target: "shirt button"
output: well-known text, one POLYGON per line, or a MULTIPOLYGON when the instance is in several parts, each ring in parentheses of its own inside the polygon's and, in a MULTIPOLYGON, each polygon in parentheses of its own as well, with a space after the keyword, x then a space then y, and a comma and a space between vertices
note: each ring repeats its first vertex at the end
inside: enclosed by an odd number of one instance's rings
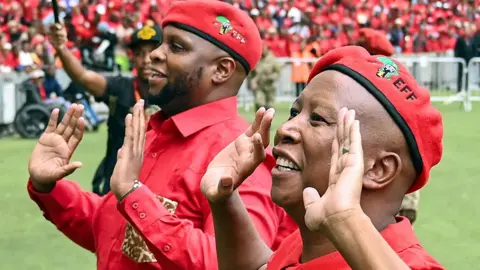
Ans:
POLYGON ((155 158, 157 157, 157 153, 152 153, 152 157, 155 158))
POLYGON ((143 213, 140 213, 139 217, 142 219, 146 217, 146 214, 142 212, 143 213))
POLYGON ((171 248, 170 247, 169 245, 165 245, 163 248, 164 253, 165 252, 169 252, 171 248))
POLYGON ((138 207, 138 203, 133 203, 133 206, 132 204, 133 209, 137 209, 138 207))

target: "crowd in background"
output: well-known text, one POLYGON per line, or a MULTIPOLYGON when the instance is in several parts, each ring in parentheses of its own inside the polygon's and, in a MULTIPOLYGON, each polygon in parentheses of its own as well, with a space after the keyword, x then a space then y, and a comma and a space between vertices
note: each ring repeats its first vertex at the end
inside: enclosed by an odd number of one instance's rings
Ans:
MULTIPOLYGON (((457 38, 462 37, 467 40, 476 33, 476 26, 480 21, 479 0, 445 0, 439 1, 417 0, 286 0, 229 0, 235 5, 247 11, 254 19, 266 42, 276 57, 311 58, 320 56, 331 49, 356 43, 359 28, 369 27, 383 31, 394 46, 397 53, 444 52, 454 49, 457 38)), ((159 24, 165 11, 173 0, 59 0, 61 14, 69 35, 69 46, 87 67, 99 70, 111 71, 117 68, 128 69, 128 51, 126 47, 130 34, 137 28, 145 24, 159 24)), ((3 72, 26 70, 46 64, 54 64, 61 68, 61 63, 54 56, 54 50, 49 44, 47 39, 48 25, 53 22, 53 12, 50 0, 0 0, 0 67, 3 72)))

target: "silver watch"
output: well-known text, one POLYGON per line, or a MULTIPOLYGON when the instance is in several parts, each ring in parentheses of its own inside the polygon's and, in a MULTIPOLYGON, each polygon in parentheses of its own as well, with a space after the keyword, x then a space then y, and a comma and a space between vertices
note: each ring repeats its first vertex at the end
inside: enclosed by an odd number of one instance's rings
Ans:
POLYGON ((120 203, 124 198, 137 189, 143 185, 138 179, 136 180, 135 180, 131 190, 129 190, 126 194, 122 196, 120 200, 118 202, 120 203))

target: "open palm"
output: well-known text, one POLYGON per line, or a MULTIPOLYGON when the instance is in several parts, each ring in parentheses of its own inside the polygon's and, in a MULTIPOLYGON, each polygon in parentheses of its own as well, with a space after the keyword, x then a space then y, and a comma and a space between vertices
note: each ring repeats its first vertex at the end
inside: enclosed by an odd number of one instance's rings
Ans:
POLYGON ((204 176, 201 182, 201 190, 210 202, 215 202, 229 197, 235 189, 239 187, 244 180, 253 173, 258 166, 262 163, 266 156, 265 149, 269 144, 269 132, 274 113, 273 108, 266 111, 263 107, 257 111, 255 119, 251 126, 235 140, 218 153, 210 163, 204 176))
POLYGON ((326 221, 330 218, 340 215, 347 215, 351 212, 361 211, 360 202, 364 169, 363 151, 361 141, 361 137, 359 125, 359 121, 355 119, 355 111, 343 108, 338 115, 337 133, 332 144, 332 156, 328 188, 321 198, 319 194, 314 188, 306 188, 304 191, 304 202, 306 210, 305 221, 308 228, 313 231, 320 230, 326 221))
POLYGON ((85 123, 82 117, 83 113, 83 105, 72 104, 61 123, 57 126, 59 110, 55 108, 52 113, 47 127, 37 143, 33 151, 29 161, 29 169, 30 177, 35 184, 42 185, 47 185, 52 184, 58 180, 72 173, 81 166, 81 162, 70 162, 71 157, 82 138, 85 126, 85 123))

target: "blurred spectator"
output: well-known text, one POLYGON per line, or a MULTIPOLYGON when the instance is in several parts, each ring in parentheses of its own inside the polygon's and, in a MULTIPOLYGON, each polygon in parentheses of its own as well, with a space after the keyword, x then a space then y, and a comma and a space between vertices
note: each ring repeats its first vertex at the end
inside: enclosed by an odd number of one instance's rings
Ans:
MULTIPOLYGON (((280 57, 288 57, 298 53, 300 42, 307 42, 306 46, 315 57, 319 57, 329 50, 351 44, 355 44, 362 28, 370 28, 383 31, 395 48, 396 53, 444 52, 453 50, 458 36, 463 35, 465 22, 480 23, 479 5, 473 0, 444 0, 440 1, 424 0, 419 1, 399 0, 247 0, 227 0, 251 15, 275 56, 280 57)), ((69 47, 73 50, 79 50, 83 64, 90 68, 102 71, 112 71, 118 63, 124 70, 132 67, 128 63, 128 51, 125 45, 132 32, 146 24, 159 23, 168 7, 174 0, 81 0, 75 1, 59 0, 61 15, 68 31, 69 47)), ((54 51, 45 38, 49 24, 53 22, 53 11, 50 0, 0 0, 0 66, 15 70, 31 70, 31 66, 51 63, 54 51)), ((480 44, 480 35, 477 40, 474 44, 480 44)))
MULTIPOLYGON (((473 49, 473 36, 475 33, 475 26, 469 23, 465 23, 464 28, 464 32, 459 35, 455 44, 455 57, 459 57, 465 60, 467 67, 470 59, 474 57, 475 53, 473 49)), ((457 86, 457 92, 461 92, 464 83, 462 79, 463 77, 464 67, 459 63, 458 73, 457 86)), ((465 83, 468 83, 468 73, 467 78, 465 83)))

